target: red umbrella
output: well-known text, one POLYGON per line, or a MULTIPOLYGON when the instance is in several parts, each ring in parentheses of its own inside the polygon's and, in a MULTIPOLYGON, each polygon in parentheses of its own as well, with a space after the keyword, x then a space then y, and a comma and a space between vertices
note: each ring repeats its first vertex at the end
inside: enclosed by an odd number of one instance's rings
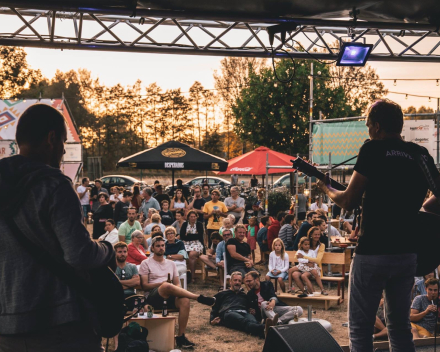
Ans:
MULTIPOLYGON (((255 150, 234 158, 228 161, 228 167, 226 171, 217 173, 220 175, 231 174, 254 175, 266 175, 266 155, 269 154, 269 165, 276 166, 287 166, 293 164, 289 161, 297 158, 295 157, 274 151, 266 147, 257 147, 255 150)), ((282 173, 290 173, 295 169, 289 168, 283 169, 269 169, 269 174, 282 173)))

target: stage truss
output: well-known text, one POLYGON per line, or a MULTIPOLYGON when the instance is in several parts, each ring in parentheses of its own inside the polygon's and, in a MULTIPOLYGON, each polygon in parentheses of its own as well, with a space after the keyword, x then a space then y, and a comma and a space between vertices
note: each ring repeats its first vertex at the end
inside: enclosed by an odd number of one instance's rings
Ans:
POLYGON ((326 20, 299 18, 247 18, 243 16, 221 16, 173 11, 138 10, 135 17, 131 17, 132 12, 122 9, 101 10, 97 9, 60 11, 56 9, 28 9, 0 6, 0 45, 71 50, 86 50, 197 55, 257 57, 266 58, 271 57, 272 53, 266 28, 278 24, 294 24, 298 27, 289 33, 283 46, 279 33, 275 38, 274 47, 278 58, 287 54, 279 49, 287 50, 294 58, 313 59, 308 53, 299 48, 299 44, 316 58, 323 60, 335 60, 339 51, 332 47, 336 41, 350 37, 355 41, 364 41, 375 45, 368 61, 440 62, 440 36, 437 28, 431 24, 373 22, 326 20))

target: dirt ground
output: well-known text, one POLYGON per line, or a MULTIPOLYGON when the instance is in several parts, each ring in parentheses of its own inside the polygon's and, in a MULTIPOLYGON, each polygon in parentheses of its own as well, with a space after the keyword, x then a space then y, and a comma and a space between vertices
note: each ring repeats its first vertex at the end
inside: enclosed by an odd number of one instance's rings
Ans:
MULTIPOLYGON (((233 350, 243 352, 256 352, 263 350, 264 340, 254 337, 243 332, 235 331, 222 326, 211 326, 209 322, 210 311, 210 307, 199 304, 195 301, 191 301, 191 310, 186 335, 189 340, 197 344, 194 351, 215 352, 225 352, 233 350)), ((332 330, 331 334, 340 345, 348 345, 348 328, 341 325, 347 321, 347 297, 348 291, 346 287, 346 300, 340 305, 332 306, 327 312, 322 308, 313 308, 316 313, 312 318, 319 318, 329 321, 332 325, 332 330)), ((219 286, 218 279, 214 276, 209 276, 205 283, 200 277, 196 275, 196 284, 188 284, 188 290, 195 293, 199 293, 208 296, 212 296, 216 294, 219 286)), ((267 266, 257 266, 256 268, 260 271, 263 281, 267 270, 267 266)), ((334 284, 328 291, 330 295, 337 295, 337 290, 334 284)), ((307 317, 307 305, 303 305, 303 317, 307 317)), ((256 261, 260 260, 257 248, 256 255, 256 261)), ((113 344, 111 341, 109 351, 113 351, 113 344)), ((325 286, 327 290, 327 284, 325 286)))

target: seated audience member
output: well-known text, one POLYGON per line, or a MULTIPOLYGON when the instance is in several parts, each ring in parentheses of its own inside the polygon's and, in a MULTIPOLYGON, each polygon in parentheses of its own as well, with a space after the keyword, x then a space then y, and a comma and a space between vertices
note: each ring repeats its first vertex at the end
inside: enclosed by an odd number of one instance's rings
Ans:
POLYGON ((174 217, 172 213, 169 209, 169 202, 168 200, 164 200, 161 202, 162 210, 158 213, 160 214, 162 223, 166 226, 170 226, 174 221, 174 217))
POLYGON ((247 293, 250 303, 250 307, 256 311, 256 317, 257 321, 261 321, 262 317, 264 319, 269 318, 273 319, 276 313, 279 317, 278 320, 278 324, 286 324, 296 316, 299 317, 303 314, 303 309, 299 306, 289 306, 277 298, 277 296, 272 283, 270 280, 260 282, 260 275, 256 272, 250 272, 245 275, 244 281, 249 291, 247 293))
POLYGON ((319 219, 313 220, 313 225, 314 227, 318 227, 321 233, 320 238, 320 242, 324 244, 326 249, 327 247, 328 249, 329 239, 328 235, 326 232, 327 228, 327 224, 323 219, 319 219))
POLYGON ((225 217, 222 221, 222 228, 221 226, 218 232, 219 232, 219 234, 223 236, 223 231, 226 229, 230 230, 232 233, 233 237, 235 237, 233 223, 229 217, 225 217))
POLYGON ((175 219, 176 221, 170 226, 173 226, 176 230, 178 239, 180 237, 181 228, 185 222, 185 214, 183 210, 178 210, 177 212, 176 210, 175 219))
POLYGON ((175 263, 178 270, 179 276, 187 272, 187 268, 186 259, 188 259, 188 255, 185 249, 184 242, 176 238, 176 228, 170 226, 165 229, 165 236, 166 240, 165 245, 165 253, 166 259, 171 260, 175 263))
POLYGON ((425 282, 426 295, 420 295, 415 298, 412 303, 410 316, 413 338, 416 339, 423 337, 433 337, 434 335, 438 318, 437 313, 438 296, 439 284, 439 280, 432 278, 428 278, 425 282))
POLYGON ((414 293, 414 297, 420 295, 426 295, 427 293, 425 287, 425 281, 430 278, 435 278, 435 271, 424 276, 423 279, 417 280, 414 285, 413 291, 414 293))
POLYGON ((285 217, 285 213, 280 211, 277 215, 277 220, 273 220, 271 225, 268 229, 267 240, 268 248, 271 249, 272 247, 272 243, 275 238, 278 238, 278 235, 281 228, 281 223, 285 217))
POLYGON ((296 223, 296 220, 294 215, 290 215, 285 216, 284 223, 284 224, 280 229, 278 236, 283 242, 284 244, 285 250, 291 251, 293 248, 294 243, 293 241, 294 237, 294 233, 296 233, 296 229, 294 227, 296 223))
POLYGON ((178 334, 176 337, 176 343, 177 347, 190 348, 196 346, 186 338, 185 333, 190 311, 190 300, 196 300, 202 304, 213 306, 215 302, 215 298, 192 293, 181 288, 178 271, 176 265, 173 261, 164 258, 165 248, 165 241, 161 236, 153 238, 151 248, 152 256, 141 263, 139 270, 142 288, 145 292, 146 300, 146 304, 153 306, 157 310, 162 309, 165 300, 167 303, 167 307, 171 309, 175 308, 179 310, 178 325, 178 334), (169 274, 172 283, 166 282, 169 274))
POLYGON ((213 232, 210 237, 211 239, 211 246, 212 247, 207 250, 205 255, 201 255, 200 257, 201 261, 211 268, 214 269, 218 268, 217 267, 216 262, 216 250, 218 245, 223 239, 221 235, 217 232, 213 232))
POLYGON ((276 314, 273 319, 269 318, 266 321, 266 326, 260 323, 256 318, 257 311, 254 309, 250 311, 250 302, 248 297, 242 288, 242 274, 239 272, 233 272, 231 275, 231 288, 220 292, 215 295, 215 303, 211 310, 210 319, 211 325, 222 325, 231 329, 242 331, 261 338, 265 338, 265 330, 267 331, 269 327, 276 324, 278 320, 278 316, 276 314))
POLYGON ((224 257, 226 246, 227 241, 232 238, 232 231, 228 229, 225 229, 223 233, 223 241, 222 241, 217 245, 216 252, 216 265, 219 269, 219 276, 220 286, 219 290, 221 290, 226 289, 221 285, 223 285, 224 271, 224 257))
POLYGON ((285 292, 285 285, 284 280, 288 279, 289 261, 289 257, 285 250, 283 241, 279 237, 273 241, 272 250, 269 257, 269 263, 268 267, 269 271, 266 275, 266 281, 271 281, 271 278, 276 278, 283 292, 285 292))
POLYGON ((384 314, 384 299, 382 298, 379 305, 376 315, 376 320, 374 325, 374 329, 375 333, 373 334, 373 338, 374 340, 383 338, 387 339, 388 337, 388 331, 386 325, 384 314))
POLYGON ((124 290, 124 294, 125 298, 135 295, 135 288, 140 286, 140 279, 136 265, 126 262, 128 254, 128 245, 124 242, 117 242, 114 246, 117 264, 115 272, 116 275, 119 279, 122 285, 124 290))
MULTIPOLYGON (((328 224, 326 228, 327 234, 327 236, 331 236, 340 237, 341 235, 341 234, 335 226, 328 226, 328 224)), ((318 215, 318 219, 320 219, 324 220, 327 225, 328 223, 328 219, 325 212, 323 210, 319 209, 320 210, 317 210, 318 215)))
POLYGON ((98 241, 106 241, 112 244, 113 245, 119 242, 118 230, 116 229, 114 220, 112 219, 107 219, 105 223, 105 227, 106 233, 99 237, 98 241))
POLYGON ((160 227, 158 226, 154 227, 153 227, 151 234, 151 237, 146 240, 146 245, 148 254, 149 253, 151 253, 151 245, 152 239, 158 236, 164 238, 164 235, 160 229, 160 227))
POLYGON ((235 229, 236 234, 236 238, 229 239, 226 244, 227 268, 229 274, 233 272, 238 271, 242 273, 243 277, 247 272, 252 271, 257 271, 253 266, 254 264, 251 258, 251 250, 249 245, 244 241, 246 234, 246 229, 244 225, 238 224, 235 229))
POLYGON ((197 221, 198 217, 196 212, 194 210, 190 210, 187 215, 188 221, 183 224, 180 231, 180 239, 185 243, 185 249, 188 253, 189 257, 188 263, 191 274, 191 282, 194 283, 195 279, 195 266, 196 262, 199 257, 203 252, 204 247, 203 242, 204 244, 204 231, 203 224, 197 221))
MULTIPOLYGON (((143 224, 144 230, 151 222, 151 216, 159 212, 154 208, 149 208, 148 210, 147 217, 144 222, 143 224)), ((144 215, 143 214, 142 211, 140 214, 144 215)))
POLYGON ((130 207, 130 206, 133 196, 132 192, 131 192, 127 190, 123 190, 123 195, 120 202, 117 202, 115 206, 114 217, 116 223, 118 229, 120 225, 127 220, 127 212, 130 207))
POLYGON ((322 200, 321 202, 320 196, 316 196, 315 198, 315 202, 311 204, 310 209, 310 210, 315 211, 321 209, 325 211, 326 212, 328 211, 328 207, 322 200))
POLYGON ((122 189, 116 186, 112 187, 110 190, 111 194, 112 193, 109 198, 110 201, 115 201, 116 203, 120 201, 122 198, 122 193, 124 189, 122 187, 122 189))
POLYGON ((264 216, 262 217, 261 218, 261 224, 264 226, 259 229, 259 230, 257 234, 257 241, 259 245, 261 258, 260 262, 256 263, 257 264, 263 264, 267 261, 265 252, 269 251, 269 249, 267 243, 267 234, 269 226, 272 224, 271 219, 269 216, 264 216))
POLYGON ((158 214, 153 214, 151 218, 151 220, 150 224, 146 226, 144 230, 144 234, 150 234, 153 226, 158 225, 160 226, 162 232, 166 231, 165 230, 165 226, 161 223, 161 216, 158 214))
POLYGON ((142 231, 142 228, 140 223, 136 219, 137 215, 136 210, 136 208, 132 207, 128 209, 127 214, 127 219, 128 220, 121 224, 118 230, 119 241, 126 242, 127 244, 131 243, 131 238, 132 234, 135 230, 139 230, 142 231))
POLYGON ((313 227, 313 220, 317 219, 317 213, 314 211, 309 211, 306 215, 306 219, 301 225, 295 237, 294 248, 295 251, 298 250, 298 246, 299 242, 302 237, 306 237, 311 227, 313 227))
POLYGON ((132 241, 128 246, 128 251, 127 262, 137 265, 140 265, 142 261, 148 258, 145 254, 146 253, 145 249, 142 245, 145 239, 143 234, 141 231, 137 230, 132 233, 132 241))

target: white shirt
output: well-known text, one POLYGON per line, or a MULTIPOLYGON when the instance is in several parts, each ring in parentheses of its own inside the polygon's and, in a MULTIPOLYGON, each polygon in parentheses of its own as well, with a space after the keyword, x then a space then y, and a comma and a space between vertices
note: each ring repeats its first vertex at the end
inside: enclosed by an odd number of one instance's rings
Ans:
MULTIPOLYGON (((316 250, 309 249, 309 250, 307 253, 302 250, 298 250, 297 253, 299 253, 303 255, 303 256, 307 256, 311 258, 317 258, 317 254, 316 250)), ((298 258, 298 262, 304 264, 309 262, 309 260, 304 258, 298 258)), ((317 250, 319 247, 318 245, 317 250)))
POLYGON ((108 231, 103 235, 99 237, 99 240, 104 240, 111 243, 112 245, 116 244, 119 240, 118 231, 115 227, 110 233, 108 231))
POLYGON ((116 195, 112 194, 109 199, 111 200, 109 201, 118 201, 122 199, 123 195, 124 194, 119 194, 119 195, 116 199, 115 196, 116 195))
POLYGON ((322 203, 321 207, 318 207, 318 205, 316 201, 315 203, 311 204, 310 209, 310 210, 315 211, 318 209, 323 209, 324 211, 328 211, 328 206, 326 204, 322 203))
MULTIPOLYGON (((83 205, 90 205, 90 203, 89 192, 87 191, 81 199, 80 197, 80 204, 83 205)), ((81 185, 77 189, 77 193, 81 193, 85 192, 87 188, 81 185)), ((85 215, 86 217, 86 214, 85 215)))
POLYGON ((275 251, 270 252, 269 261, 269 270, 270 272, 275 269, 280 271, 283 272, 287 272, 289 268, 289 257, 287 253, 284 254, 284 261, 281 257, 276 255, 275 251))

